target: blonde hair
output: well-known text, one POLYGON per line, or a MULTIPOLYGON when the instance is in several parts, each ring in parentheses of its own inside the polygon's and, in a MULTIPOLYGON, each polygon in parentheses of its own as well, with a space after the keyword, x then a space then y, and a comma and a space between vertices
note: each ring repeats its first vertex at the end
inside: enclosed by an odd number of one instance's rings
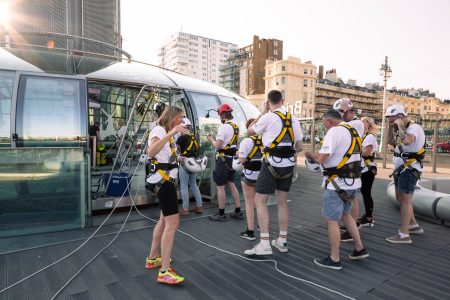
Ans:
POLYGON ((367 121, 369 125, 368 128, 368 132, 369 132, 377 136, 380 134, 380 126, 376 124, 375 123, 373 119, 374 118, 368 117, 365 117, 361 118, 361 121, 367 121))
POLYGON ((158 124, 166 129, 167 132, 168 131, 172 128, 169 128, 172 121, 179 115, 184 113, 184 112, 181 108, 173 106, 167 106, 160 116, 157 121, 158 124))

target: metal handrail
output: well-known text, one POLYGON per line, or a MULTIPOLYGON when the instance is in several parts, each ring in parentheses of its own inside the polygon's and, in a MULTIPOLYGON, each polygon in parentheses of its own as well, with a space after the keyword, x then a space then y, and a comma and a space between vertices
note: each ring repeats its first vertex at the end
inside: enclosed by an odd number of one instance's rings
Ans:
MULTIPOLYGON (((4 37, 9 36, 9 37, 22 36, 37 36, 52 37, 68 39, 75 39, 89 42, 90 43, 102 46, 111 49, 120 53, 125 56, 130 60, 132 59, 132 55, 127 52, 116 46, 97 40, 89 38, 66 34, 51 32, 19 32, 12 34, 8 32, 0 32, 0 37, 4 37)), ((62 50, 75 51, 82 51, 80 50, 76 50, 67 48, 62 50)), ((93 53, 96 54, 102 54, 100 53, 93 53)), ((34 45, 37 46, 39 45, 34 45)))

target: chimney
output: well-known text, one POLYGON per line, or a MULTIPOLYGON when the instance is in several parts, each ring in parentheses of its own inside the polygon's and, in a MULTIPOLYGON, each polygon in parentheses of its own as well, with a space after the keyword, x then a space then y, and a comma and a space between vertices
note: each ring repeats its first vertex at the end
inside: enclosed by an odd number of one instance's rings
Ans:
POLYGON ((319 67, 319 72, 318 79, 321 80, 324 78, 324 67, 325 66, 321 65, 319 67))

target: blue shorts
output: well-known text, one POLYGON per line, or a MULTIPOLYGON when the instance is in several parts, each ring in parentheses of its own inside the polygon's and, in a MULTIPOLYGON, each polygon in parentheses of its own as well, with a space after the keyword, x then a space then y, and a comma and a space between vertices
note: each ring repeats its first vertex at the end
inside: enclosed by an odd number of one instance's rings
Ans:
POLYGON ((418 179, 414 176, 411 169, 407 168, 400 173, 398 177, 394 177, 394 183, 396 191, 402 194, 413 194, 415 190, 416 184, 418 179))
MULTIPOLYGON (((326 220, 339 221, 342 217, 343 214, 348 214, 350 211, 352 206, 352 202, 344 202, 338 195, 335 190, 326 189, 323 195, 323 202, 322 215, 326 220)), ((355 199, 356 195, 358 191, 356 188, 351 190, 344 190, 350 198, 355 199)))

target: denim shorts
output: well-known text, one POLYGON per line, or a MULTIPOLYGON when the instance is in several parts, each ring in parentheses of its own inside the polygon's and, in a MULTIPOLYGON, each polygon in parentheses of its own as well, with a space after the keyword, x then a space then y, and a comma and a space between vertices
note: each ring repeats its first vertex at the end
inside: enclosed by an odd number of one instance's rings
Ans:
MULTIPOLYGON (((342 217, 343 214, 348 214, 350 211, 352 206, 352 202, 344 202, 338 195, 335 190, 326 189, 323 195, 323 200, 322 215, 326 220, 339 221, 342 217)), ((344 190, 350 198, 355 199, 358 189, 352 189, 350 190, 344 190)))
POLYGON ((412 171, 408 168, 406 168, 399 174, 398 178, 394 177, 395 190, 402 194, 413 194, 415 190, 416 184, 418 179, 413 175, 412 171))

